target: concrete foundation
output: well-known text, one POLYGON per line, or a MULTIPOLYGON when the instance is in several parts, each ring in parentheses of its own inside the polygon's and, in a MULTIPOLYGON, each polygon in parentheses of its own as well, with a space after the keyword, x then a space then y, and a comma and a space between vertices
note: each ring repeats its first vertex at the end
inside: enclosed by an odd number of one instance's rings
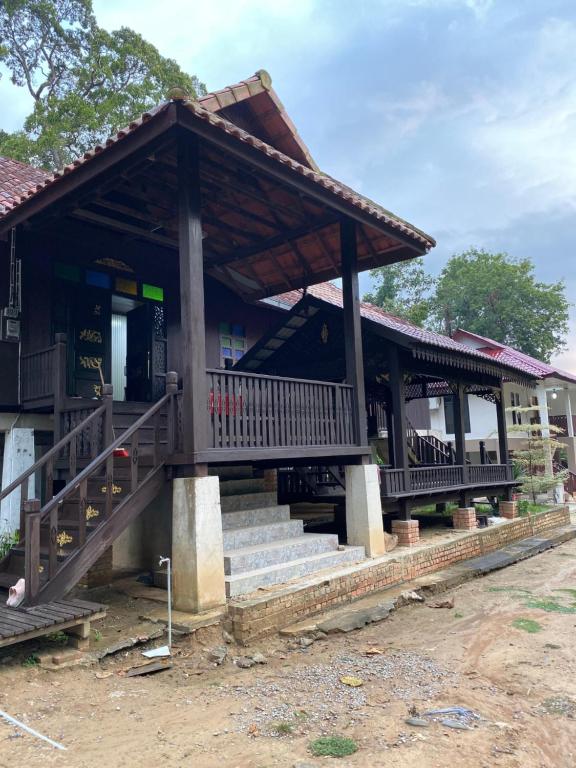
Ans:
MULTIPOLYGON (((27 469, 34 464, 35 459, 34 440, 34 429, 14 427, 6 433, 5 440, 2 470, 2 489, 7 486, 27 469)), ((20 528, 20 489, 16 489, 9 497, 1 502, 0 509, 0 530, 13 532, 20 528)), ((34 477, 30 477, 29 481, 28 498, 35 498, 35 488, 34 477)))
POLYGON ((371 558, 381 555, 386 551, 380 494, 380 489, 377 464, 368 465, 350 465, 345 467, 347 544, 352 545, 359 545, 365 548, 366 556, 371 558))
POLYGON ((218 477, 176 478, 173 483, 172 526, 173 531, 172 548, 173 599, 175 610, 200 612, 225 604, 226 600, 225 586, 223 540, 219 485, 218 477))

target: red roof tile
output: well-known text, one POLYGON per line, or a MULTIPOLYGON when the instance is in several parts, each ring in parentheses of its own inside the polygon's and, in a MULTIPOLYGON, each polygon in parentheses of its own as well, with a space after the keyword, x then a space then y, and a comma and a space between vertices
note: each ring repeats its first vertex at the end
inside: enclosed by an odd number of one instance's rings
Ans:
MULTIPOLYGON (((305 166, 227 120, 201 106, 199 102, 183 101, 184 106, 196 117, 240 141, 253 147, 277 162, 288 167, 294 172, 305 177, 393 229, 415 241, 427 250, 435 245, 435 240, 427 234, 341 183, 324 174, 305 166)), ((111 146, 136 131, 141 125, 167 109, 170 102, 164 102, 133 121, 127 127, 108 139, 104 144, 98 145, 73 162, 53 174, 45 176, 43 172, 37 171, 38 177, 35 185, 31 179, 30 186, 6 198, 3 209, 0 213, 0 220, 14 210, 26 200, 37 194, 44 188, 57 184, 58 180, 72 173, 80 166, 92 160, 111 146)))
POLYGON ((22 163, 13 159, 0 156, 0 213, 5 209, 15 204, 16 200, 27 194, 29 190, 34 190, 37 184, 41 184, 48 176, 47 172, 22 163))
MULTIPOLYGON (((362 317, 403 334, 414 341, 486 360, 494 358, 484 352, 446 336, 422 328, 395 316, 372 304, 365 302, 361 302, 360 311, 362 317)), ((326 282, 308 287, 307 293, 321 300, 338 307, 343 307, 343 295, 341 289, 330 282, 326 282)), ((266 302, 273 302, 282 304, 288 309, 296 305, 304 297, 304 291, 300 289, 281 294, 266 302)), ((502 364, 514 369, 533 375, 534 373, 513 359, 499 359, 502 364)))
POLYGON ((468 339, 483 343, 481 350, 486 354, 508 365, 512 365, 540 379, 555 377, 567 380, 576 383, 576 375, 538 360, 512 347, 463 329, 458 329, 454 334, 455 340, 468 339))

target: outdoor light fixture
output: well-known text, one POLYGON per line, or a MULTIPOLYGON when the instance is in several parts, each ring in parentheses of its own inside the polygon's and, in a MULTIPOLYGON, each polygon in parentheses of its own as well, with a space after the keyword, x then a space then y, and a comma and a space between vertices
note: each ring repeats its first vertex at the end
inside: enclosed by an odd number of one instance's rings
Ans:
POLYGON ((553 400, 557 399, 558 396, 556 390, 553 390, 551 394, 551 397, 553 400))

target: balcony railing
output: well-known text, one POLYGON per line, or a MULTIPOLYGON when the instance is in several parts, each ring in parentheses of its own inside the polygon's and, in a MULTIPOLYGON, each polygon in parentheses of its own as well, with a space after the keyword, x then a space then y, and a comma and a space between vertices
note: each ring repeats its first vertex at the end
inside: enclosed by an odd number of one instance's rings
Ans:
POLYGON ((381 496, 395 496, 409 493, 472 486, 480 487, 511 482, 513 478, 511 466, 502 464, 480 465, 471 464, 466 466, 458 465, 442 465, 430 467, 418 467, 407 469, 380 469, 381 496))
POLYGON ((353 387, 349 385, 309 380, 285 378, 215 369, 207 371, 209 420, 208 447, 220 449, 243 448, 271 448, 317 446, 351 446, 356 444, 352 414, 353 387))

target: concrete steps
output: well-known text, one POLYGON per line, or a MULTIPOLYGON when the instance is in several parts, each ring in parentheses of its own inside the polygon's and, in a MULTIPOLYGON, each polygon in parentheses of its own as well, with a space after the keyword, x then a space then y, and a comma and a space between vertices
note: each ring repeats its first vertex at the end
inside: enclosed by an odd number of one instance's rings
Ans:
POLYGON ((281 584, 295 578, 303 577, 322 570, 360 561, 365 558, 364 547, 346 547, 341 550, 325 552, 289 562, 256 569, 225 577, 227 598, 250 593, 260 588, 281 584))
POLYGON ((228 597, 234 597, 275 585, 322 570, 363 560, 365 556, 363 547, 340 547, 335 534, 305 534, 302 519, 291 519, 289 505, 277 505, 276 493, 263 491, 264 483, 262 478, 252 476, 246 467, 230 473, 224 468, 224 473, 220 478, 226 593, 228 597))

